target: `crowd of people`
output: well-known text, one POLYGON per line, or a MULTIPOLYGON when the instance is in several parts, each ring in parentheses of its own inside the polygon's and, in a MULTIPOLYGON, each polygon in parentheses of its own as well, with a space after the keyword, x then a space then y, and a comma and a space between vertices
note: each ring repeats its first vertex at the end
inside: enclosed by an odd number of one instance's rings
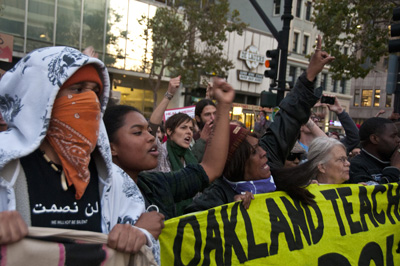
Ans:
POLYGON ((334 104, 325 104, 329 110, 336 113, 345 131, 345 137, 339 138, 334 134, 327 135, 319 128, 311 111, 322 96, 321 88, 315 88, 316 77, 326 65, 335 59, 321 49, 320 37, 307 69, 300 77, 291 91, 281 102, 273 122, 267 122, 263 112, 257 126, 261 134, 252 133, 241 124, 229 120, 229 112, 235 96, 234 88, 223 79, 215 78, 209 92, 211 99, 204 99, 196 104, 194 120, 185 114, 177 113, 162 124, 163 113, 180 86, 180 76, 171 79, 166 93, 148 121, 136 107, 123 105, 107 106, 110 90, 110 82, 105 64, 92 55, 67 47, 51 47, 38 49, 27 55, 1 78, 0 85, 0 100, 5 103, 0 110, 0 245, 17 242, 28 234, 28 226, 51 227, 93 231, 108 234, 108 246, 123 252, 136 253, 144 244, 152 249, 156 260, 160 261, 158 238, 164 226, 164 220, 195 211, 204 210, 235 201, 241 201, 248 209, 255 194, 284 191, 295 200, 314 205, 314 196, 306 187, 311 184, 337 184, 350 183, 364 185, 374 185, 400 181, 400 141, 398 129, 392 120, 378 117, 367 119, 359 130, 336 98, 334 104))

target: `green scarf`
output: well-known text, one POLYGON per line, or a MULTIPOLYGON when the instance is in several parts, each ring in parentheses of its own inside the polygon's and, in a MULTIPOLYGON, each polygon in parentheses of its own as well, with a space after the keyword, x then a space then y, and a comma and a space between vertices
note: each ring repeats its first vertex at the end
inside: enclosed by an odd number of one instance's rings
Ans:
POLYGON ((181 169, 184 167, 181 161, 181 157, 182 159, 183 157, 186 164, 194 164, 198 163, 197 159, 194 156, 189 148, 184 148, 178 145, 174 142, 170 140, 167 140, 167 148, 169 160, 171 164, 172 171, 176 171, 181 169))

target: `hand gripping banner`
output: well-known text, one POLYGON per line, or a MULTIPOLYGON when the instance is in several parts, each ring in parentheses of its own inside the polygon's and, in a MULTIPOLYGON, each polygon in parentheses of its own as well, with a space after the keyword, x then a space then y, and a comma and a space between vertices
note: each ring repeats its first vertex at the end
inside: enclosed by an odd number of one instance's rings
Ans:
POLYGON ((316 197, 316 205, 308 206, 294 200, 283 192, 276 192, 256 195, 248 210, 245 210, 240 202, 224 205, 205 211, 178 217, 167 221, 160 237, 162 265, 309 265, 313 266, 348 265, 385 265, 389 266, 400 265, 400 214, 399 210, 400 188, 396 182, 386 185, 369 186, 355 185, 311 185, 309 189, 316 197))

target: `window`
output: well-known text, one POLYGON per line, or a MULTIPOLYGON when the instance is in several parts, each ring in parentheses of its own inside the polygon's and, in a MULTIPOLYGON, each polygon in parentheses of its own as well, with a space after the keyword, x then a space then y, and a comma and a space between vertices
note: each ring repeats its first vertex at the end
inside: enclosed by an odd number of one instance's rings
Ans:
POLYGON ((274 0, 274 15, 279 15, 280 13, 281 0, 274 0))
POLYGON ((344 55, 348 55, 348 47, 344 47, 344 52, 343 53, 344 55))
POLYGON ((337 80, 332 80, 332 92, 337 92, 338 82, 337 80))
POLYGON ((353 106, 358 107, 359 107, 360 95, 360 89, 355 89, 354 95, 354 99, 353 106))
POLYGON ((54 17, 54 1, 50 0, 31 0, 29 2, 28 9, 27 44, 27 50, 28 52, 40 47, 51 46, 53 45, 54 17))
POLYGON ((307 1, 306 6, 306 10, 305 19, 308 21, 310 21, 311 17, 311 7, 312 3, 309 1, 307 1))
POLYGON ((120 104, 134 106, 144 113, 145 117, 150 117, 153 111, 153 92, 150 90, 121 86, 118 86, 112 90, 114 91, 118 91, 121 93, 120 104))
POLYGON ((58 22, 56 26, 56 45, 65 45, 75 47, 79 47, 80 35, 81 16, 81 12, 80 8, 75 8, 73 2, 65 0, 59 0, 57 8, 57 20, 58 22))
POLYGON ((392 99, 392 94, 386 94, 386 100, 385 107, 391 107, 392 99))
POLYGON ((376 89, 375 92, 374 97, 374 101, 373 106, 375 107, 379 107, 380 93, 380 89, 376 89))
POLYGON ((366 90, 362 90, 361 102, 361 106, 366 107, 370 107, 372 104, 372 93, 373 93, 372 89, 364 89, 366 90))
POLYGON ((300 19, 301 12, 302 0, 297 0, 296 13, 296 17, 299 17, 300 19))
POLYGON ((343 78, 340 82, 341 93, 344 94, 345 94, 346 86, 346 79, 343 78))
POLYGON ((299 34, 298 32, 294 32, 293 40, 292 49, 293 52, 297 53, 297 48, 298 44, 299 34))
POLYGON ((320 85, 325 92, 327 88, 326 89, 327 85, 327 75, 328 74, 324 73, 322 74, 321 75, 321 81, 320 85))
POLYGON ((257 98, 257 96, 253 96, 247 95, 247 104, 256 105, 257 105, 258 96, 257 98))
POLYGON ((304 34, 303 41, 303 46, 302 53, 306 55, 307 53, 308 55, 308 48, 309 36, 305 35, 304 34))

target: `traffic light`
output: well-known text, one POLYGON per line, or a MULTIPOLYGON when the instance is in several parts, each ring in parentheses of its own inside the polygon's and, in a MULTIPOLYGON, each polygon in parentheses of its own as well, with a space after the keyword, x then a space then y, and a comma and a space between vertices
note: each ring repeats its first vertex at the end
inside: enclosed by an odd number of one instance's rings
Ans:
POLYGON ((266 52, 266 56, 271 59, 265 61, 265 66, 270 69, 268 71, 267 69, 264 73, 265 77, 271 78, 271 79, 275 80, 277 79, 279 60, 280 49, 276 49, 274 50, 269 50, 266 52))
POLYGON ((261 92, 261 97, 260 106, 263 107, 273 107, 277 106, 277 94, 272 92, 268 92, 264 90, 264 91, 261 92))
MULTIPOLYGON (((398 52, 400 51, 400 39, 398 38, 397 39, 391 40, 390 39, 388 43, 389 53, 393 53, 398 52)), ((400 23, 393 23, 390 25, 391 37, 398 37, 400 36, 400 23)), ((392 21, 395 22, 399 22, 400 20, 400 7, 398 7, 393 9, 393 16, 392 21)))

